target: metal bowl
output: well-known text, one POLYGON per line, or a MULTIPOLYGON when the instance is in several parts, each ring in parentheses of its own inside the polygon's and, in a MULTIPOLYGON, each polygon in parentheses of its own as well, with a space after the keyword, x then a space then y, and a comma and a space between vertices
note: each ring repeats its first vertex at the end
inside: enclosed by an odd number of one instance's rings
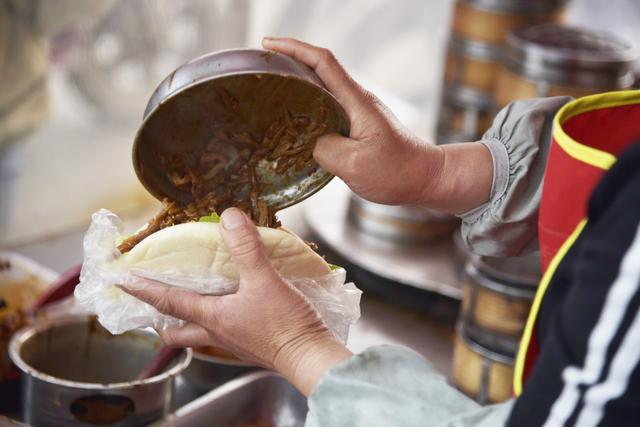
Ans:
MULTIPOLYGON (((138 178, 151 194, 160 199, 167 198, 184 204, 193 200, 190 190, 176 186, 169 179, 160 158, 161 154, 200 153, 214 136, 218 144, 233 144, 233 141, 219 142, 221 132, 230 136, 248 133, 256 141, 261 142, 270 125, 284 118, 287 113, 307 116, 314 123, 322 122, 321 110, 326 110, 327 133, 349 134, 349 120, 339 103, 324 87, 317 75, 305 65, 287 56, 263 50, 249 49, 233 49, 212 53, 195 59, 181 66, 162 81, 151 97, 144 113, 144 119, 134 141, 133 162, 138 178)), ((294 204, 316 192, 333 177, 313 161, 301 171, 276 174, 274 162, 263 160, 257 165, 256 171, 264 185, 259 198, 277 210, 294 204)))
POLYGON ((191 386, 199 391, 204 392, 211 390, 233 379, 253 371, 261 369, 260 367, 238 360, 214 356, 201 353, 194 349, 192 362, 182 375, 183 379, 191 386))
POLYGON ((171 404, 174 378, 190 364, 192 350, 186 349, 160 374, 144 380, 134 380, 150 362, 163 343, 156 334, 140 330, 114 336, 100 326, 94 318, 82 317, 62 318, 29 326, 16 333, 11 341, 9 353, 12 360, 22 372, 22 418, 27 424, 57 426, 89 426, 99 424, 108 424, 118 426, 132 426, 145 425, 167 414, 171 404))

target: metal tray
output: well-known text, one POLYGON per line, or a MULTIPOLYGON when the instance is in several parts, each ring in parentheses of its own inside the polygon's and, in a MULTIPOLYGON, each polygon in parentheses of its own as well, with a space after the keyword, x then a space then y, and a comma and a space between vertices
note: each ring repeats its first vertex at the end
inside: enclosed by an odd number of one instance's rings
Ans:
POLYGON ((182 426, 195 427, 203 426, 232 427, 248 427, 253 425, 281 427, 300 427, 304 425, 308 409, 306 398, 282 377, 275 373, 266 371, 249 374, 232 381, 210 392, 177 410, 164 419, 152 425, 154 427, 182 426))

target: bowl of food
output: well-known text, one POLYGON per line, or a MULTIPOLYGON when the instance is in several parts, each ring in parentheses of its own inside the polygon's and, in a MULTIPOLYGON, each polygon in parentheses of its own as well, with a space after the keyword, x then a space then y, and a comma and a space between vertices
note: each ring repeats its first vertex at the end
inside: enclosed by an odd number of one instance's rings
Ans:
POLYGON ((168 200, 179 205, 191 205, 189 211, 207 210, 221 213, 225 208, 233 206, 246 211, 261 225, 273 226, 275 211, 294 204, 316 192, 333 177, 319 167, 312 155, 316 140, 326 133, 349 134, 349 121, 342 107, 310 68, 286 55, 257 49, 230 49, 209 54, 195 59, 178 68, 163 80, 150 98, 133 146, 133 163, 137 176, 150 193, 161 200, 168 200))

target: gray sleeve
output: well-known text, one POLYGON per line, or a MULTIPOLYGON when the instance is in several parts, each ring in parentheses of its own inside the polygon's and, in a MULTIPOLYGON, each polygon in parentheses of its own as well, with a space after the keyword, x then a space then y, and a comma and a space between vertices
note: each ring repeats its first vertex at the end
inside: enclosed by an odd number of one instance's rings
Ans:
POLYGON ((542 186, 551 136, 553 119, 557 111, 573 98, 567 97, 552 97, 514 101, 499 112, 490 128, 485 134, 480 142, 488 148, 492 155, 494 172, 490 200, 485 204, 460 215, 462 222, 462 236, 471 251, 479 255, 496 256, 516 256, 535 250, 537 246, 537 226, 538 212, 542 191, 542 186))
POLYGON ((396 426, 415 427, 496 427, 504 425, 512 406, 512 401, 497 405, 482 407, 449 385, 441 374, 419 354, 402 347, 385 345, 370 348, 333 368, 325 374, 309 398, 309 410, 306 427, 342 426, 357 427, 396 426))

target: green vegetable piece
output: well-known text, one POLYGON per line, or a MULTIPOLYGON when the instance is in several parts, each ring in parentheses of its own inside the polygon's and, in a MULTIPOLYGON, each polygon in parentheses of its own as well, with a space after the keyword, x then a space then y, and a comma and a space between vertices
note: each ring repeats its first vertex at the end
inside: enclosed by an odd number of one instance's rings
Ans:
POLYGON ((210 214, 211 215, 200 217, 198 221, 199 222, 204 222, 219 223, 220 221, 220 216, 216 213, 214 212, 210 214))

